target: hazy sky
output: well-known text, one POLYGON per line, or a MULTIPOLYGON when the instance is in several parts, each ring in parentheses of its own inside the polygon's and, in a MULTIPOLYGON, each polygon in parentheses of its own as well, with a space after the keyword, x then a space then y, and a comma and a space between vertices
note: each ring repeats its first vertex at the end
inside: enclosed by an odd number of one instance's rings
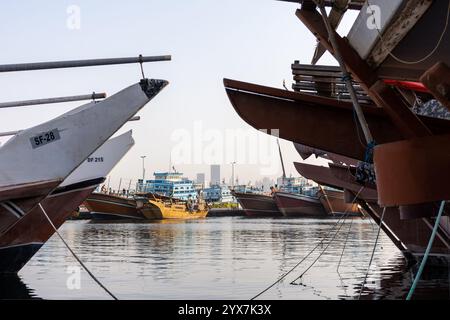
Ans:
MULTIPOLYGON (((126 124, 118 133, 133 129, 136 145, 113 171, 111 181, 116 184, 120 177, 127 179, 141 177, 142 168, 141 155, 147 155, 146 164, 147 178, 155 171, 168 170, 172 149, 180 145, 179 135, 185 132, 194 137, 195 129, 202 132, 201 152, 208 147, 208 139, 224 141, 227 133, 239 130, 254 131, 235 112, 226 95, 222 81, 224 77, 282 88, 283 78, 289 88, 292 82, 290 65, 294 60, 309 63, 315 48, 315 39, 296 17, 294 13, 298 5, 270 0, 222 1, 206 0, 126 1, 96 0, 74 1, 23 1, 0 2, 0 34, 2 41, 1 63, 12 63, 127 56, 172 54, 172 62, 145 63, 145 76, 170 80, 170 85, 140 112, 141 121, 126 124), (66 11, 72 4, 80 8, 80 29, 71 29, 66 25, 71 15, 66 11)), ((110 95, 140 80, 139 65, 117 66, 25 72, 0 74, 1 100, 7 101, 98 92, 106 92, 110 95)), ((48 120, 75 107, 81 103, 22 108, 0 109, 1 132, 23 129, 48 120)), ((265 173, 258 164, 249 164, 250 160, 245 159, 236 165, 236 174, 241 182, 260 180, 265 173)), ((199 162, 179 163, 178 159, 172 159, 176 168, 192 178, 199 172, 205 172, 209 180, 209 167, 203 155, 199 162)), ((298 175, 291 162, 301 160, 290 142, 282 141, 281 145, 288 175, 298 175)), ((276 174, 267 174, 273 178, 281 173, 274 139, 261 133, 256 134, 271 147, 277 167, 276 174)), ((225 156, 231 154, 225 140, 223 151, 222 175, 228 179, 231 174, 231 167, 225 156)), ((342 24, 341 32, 346 32, 355 16, 352 12, 342 24)), ((320 64, 336 64, 331 56, 324 56, 320 64)))

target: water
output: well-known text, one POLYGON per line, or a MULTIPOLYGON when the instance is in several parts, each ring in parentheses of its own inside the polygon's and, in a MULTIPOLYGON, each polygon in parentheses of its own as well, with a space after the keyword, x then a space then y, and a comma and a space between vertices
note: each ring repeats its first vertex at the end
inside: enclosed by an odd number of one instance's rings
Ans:
MULTIPOLYGON (((62 236, 104 285, 120 299, 250 299, 299 262, 328 232, 337 219, 250 219, 243 217, 225 217, 191 221, 98 223, 86 221, 68 221, 60 229, 62 236)), ((297 286, 289 283, 296 278, 315 260, 326 244, 312 255, 284 280, 262 295, 261 299, 353 299, 357 297, 367 268, 378 228, 368 220, 354 219, 349 233, 350 219, 343 227, 334 241, 317 262, 303 277, 297 286), (347 235, 348 239, 338 273, 337 267, 347 235)), ((19 278, 2 282, 3 292, 8 292, 10 298, 27 296, 48 299, 109 299, 107 295, 82 269, 80 288, 70 290, 67 285, 69 268, 79 266, 57 236, 53 236, 19 273, 19 278)), ((412 282, 412 271, 408 270, 403 256, 382 232, 363 296, 364 299, 404 299, 412 282)), ((416 290, 415 298, 449 299, 450 291, 447 270, 440 275, 428 276, 416 290)))

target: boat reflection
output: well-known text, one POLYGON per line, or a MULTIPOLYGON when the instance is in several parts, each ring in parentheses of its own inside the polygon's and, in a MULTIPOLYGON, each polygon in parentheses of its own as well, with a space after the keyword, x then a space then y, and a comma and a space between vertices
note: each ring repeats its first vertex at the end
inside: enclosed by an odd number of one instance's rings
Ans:
POLYGON ((15 274, 0 274, 0 299, 3 300, 7 299, 10 300, 36 299, 41 299, 34 294, 34 290, 30 289, 22 280, 21 277, 15 274))

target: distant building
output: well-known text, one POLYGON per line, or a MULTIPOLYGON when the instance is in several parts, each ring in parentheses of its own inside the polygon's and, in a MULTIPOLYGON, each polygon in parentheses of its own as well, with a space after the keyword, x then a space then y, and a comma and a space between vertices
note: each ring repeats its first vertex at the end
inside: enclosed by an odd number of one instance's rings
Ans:
POLYGON ((203 184, 201 185, 205 186, 205 174, 203 173, 197 173, 196 184, 203 184))
POLYGON ((220 177, 220 165, 211 165, 210 171, 211 169, 210 176, 210 184, 211 186, 215 185, 219 185, 221 180, 220 177))

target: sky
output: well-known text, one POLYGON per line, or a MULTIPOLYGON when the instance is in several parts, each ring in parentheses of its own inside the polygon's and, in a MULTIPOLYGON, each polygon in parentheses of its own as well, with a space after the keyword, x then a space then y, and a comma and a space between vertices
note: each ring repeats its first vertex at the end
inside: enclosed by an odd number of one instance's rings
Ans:
MULTIPOLYGON (((111 173, 111 186, 117 185, 120 179, 127 181, 142 177, 142 160, 140 156, 145 155, 146 178, 150 178, 154 171, 166 171, 172 166, 190 178, 195 178, 197 173, 204 172, 209 180, 209 163, 221 163, 221 174, 227 181, 231 175, 231 162, 236 161, 235 174, 241 183, 254 182, 266 176, 274 178, 281 175, 281 168, 275 139, 250 127, 236 114, 227 97, 223 85, 223 77, 281 88, 284 79, 289 89, 292 82, 290 66, 294 60, 309 64, 317 41, 294 15, 298 4, 266 0, 227 1, 203 0, 135 0, 123 1, 89 0, 79 1, 21 0, 0 2, 0 34, 2 41, 1 64, 146 55, 172 55, 172 62, 145 63, 144 69, 146 77, 165 79, 171 83, 158 96, 139 112, 141 121, 127 123, 117 134, 132 129, 136 144, 111 173), (233 146, 232 137, 237 134, 249 138, 244 147, 245 155, 233 146), (249 153, 258 154, 255 161, 249 153), (255 137, 259 144, 250 143, 255 137)), ((0 74, 1 101, 10 101, 104 92, 110 95, 140 80, 139 65, 127 65, 8 73, 0 74)), ((53 118, 78 106, 81 102, 20 108, 0 109, 1 132, 28 128, 53 118)), ((290 141, 280 140, 287 175, 298 176, 292 162, 301 160, 290 141)), ((338 31, 343 34, 348 31, 356 15, 352 11, 343 21, 338 31)), ((321 59, 320 64, 337 65, 328 53, 321 59)), ((311 159, 309 163, 325 165, 325 161, 311 159)))

